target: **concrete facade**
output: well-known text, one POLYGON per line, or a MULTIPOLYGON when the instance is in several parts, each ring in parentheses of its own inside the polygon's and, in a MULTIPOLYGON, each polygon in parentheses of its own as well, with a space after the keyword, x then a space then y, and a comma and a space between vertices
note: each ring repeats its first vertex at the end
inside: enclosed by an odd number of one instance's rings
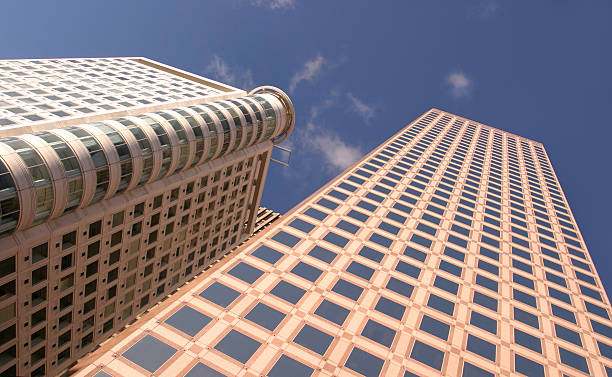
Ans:
POLYGON ((542 144, 436 109, 431 109, 206 272, 193 280, 71 369, 78 377, 135 376, 467 376, 604 376, 612 374, 612 331, 611 306, 542 144))
POLYGON ((273 144, 292 132, 294 112, 289 98, 278 89, 265 87, 246 92, 142 58, 0 61, 0 375, 47 376, 59 373, 249 237, 254 229, 273 144))

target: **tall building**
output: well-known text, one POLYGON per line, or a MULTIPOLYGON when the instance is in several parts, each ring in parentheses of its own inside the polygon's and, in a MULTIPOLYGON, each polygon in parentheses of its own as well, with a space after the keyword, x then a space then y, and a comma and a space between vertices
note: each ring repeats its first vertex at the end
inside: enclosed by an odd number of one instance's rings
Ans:
POLYGON ((542 144, 433 108, 381 145, 207 272, 202 274, 71 369, 78 377, 161 376, 430 376, 610 376, 612 372, 612 328, 610 304, 542 144))
POLYGON ((280 90, 263 86, 250 93, 143 58, 103 58, 95 59, 25 60, 0 61, 0 375, 44 376, 57 374, 252 234, 273 145, 288 136, 293 127, 294 112, 290 99, 280 90))

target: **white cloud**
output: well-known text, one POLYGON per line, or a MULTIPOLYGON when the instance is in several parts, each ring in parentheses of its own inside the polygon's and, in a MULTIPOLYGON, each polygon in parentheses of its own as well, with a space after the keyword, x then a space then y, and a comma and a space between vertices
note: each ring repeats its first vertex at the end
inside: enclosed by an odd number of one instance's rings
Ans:
POLYGON ((291 8, 295 7, 295 0, 252 0, 251 3, 253 6, 267 7, 271 9, 276 9, 291 8))
POLYGON ((306 127, 304 138, 304 146, 311 149, 315 153, 323 158, 326 164, 324 168, 329 171, 334 171, 343 170, 347 168, 362 157, 363 153, 360 148, 349 145, 344 141, 334 132, 321 128, 313 123, 309 123, 306 127))
POLYGON ((469 96, 471 89, 473 85, 472 81, 462 72, 452 72, 447 78, 447 83, 450 85, 451 93, 455 98, 463 98, 469 96))
POLYGON ((255 87, 251 69, 249 69, 237 66, 229 66, 222 58, 214 54, 209 64, 205 67, 204 72, 206 75, 210 75, 212 79, 219 81, 223 83, 247 90, 247 91, 255 87))
POLYGON ((502 5, 500 0, 476 0, 475 4, 469 9, 468 14, 471 16, 475 16, 482 19, 489 19, 496 15, 500 10, 502 5))
POLYGON ((351 106, 350 110, 356 113, 367 123, 368 123, 370 119, 374 116, 375 111, 375 107, 367 104, 358 98, 356 98, 350 91, 347 95, 351 102, 351 106))
POLYGON ((311 81, 315 79, 322 71, 323 67, 327 60, 319 54, 315 58, 306 62, 301 70, 292 76, 289 88, 290 93, 293 93, 296 87, 300 82, 305 81, 311 81))

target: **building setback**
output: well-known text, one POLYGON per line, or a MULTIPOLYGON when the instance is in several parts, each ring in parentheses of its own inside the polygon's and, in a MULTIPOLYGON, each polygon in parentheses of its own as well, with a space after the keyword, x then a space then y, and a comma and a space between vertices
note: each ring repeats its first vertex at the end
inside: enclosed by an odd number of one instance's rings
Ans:
POLYGON ((261 86, 250 93, 143 58, 100 58, 90 59, 20 60, 0 61, 0 376, 55 376, 250 236, 254 229, 272 147, 290 134, 295 117, 290 99, 280 90, 261 86))
POLYGON ((542 144, 436 109, 431 109, 219 263, 202 274, 72 368, 78 377, 127 376, 292 376, 362 376, 604 376, 612 371, 612 328, 610 304, 542 144))

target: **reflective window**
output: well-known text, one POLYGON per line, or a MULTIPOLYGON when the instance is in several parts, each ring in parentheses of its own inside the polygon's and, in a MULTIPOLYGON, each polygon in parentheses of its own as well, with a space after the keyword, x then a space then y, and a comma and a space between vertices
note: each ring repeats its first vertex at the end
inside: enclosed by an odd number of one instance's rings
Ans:
POLYGON ((315 311, 314 314, 326 319, 341 326, 346 319, 350 311, 338 305, 327 300, 323 300, 319 306, 315 311))
POLYGON ((360 228, 360 227, 344 220, 342 220, 335 226, 338 228, 346 231, 353 234, 357 233, 357 232, 360 228))
POLYGON ((454 311, 454 303, 447 300, 434 294, 430 294, 430 296, 426 305, 448 315, 452 316, 454 311))
POLYGON ((494 374, 484 370, 466 361, 464 364, 462 373, 462 377, 495 377, 495 375, 494 374))
POLYGON ((285 317, 285 314, 269 306, 262 303, 258 303, 245 317, 247 319, 273 332, 276 328, 285 317))
POLYGON ((496 358, 496 346, 480 338, 470 334, 469 333, 467 342, 466 349, 470 351, 488 359, 495 362, 496 358))
POLYGON ((411 285, 393 277, 391 277, 388 282, 386 286, 386 288, 392 291, 404 296, 408 298, 410 298, 411 295, 414 289, 415 288, 411 285))
POLYGON ((391 300, 384 297, 380 297, 374 309, 398 320, 401 320, 404 314, 405 307, 391 300))
POLYGON ((234 267, 228 271, 228 274, 233 276, 237 278, 250 284, 252 284, 260 277, 264 274, 264 272, 250 265, 243 262, 240 262, 234 267))
POLYGON ((357 301, 363 291, 363 288, 349 282, 343 279, 339 279, 331 290, 335 292, 348 298, 352 300, 357 301))
POLYGON ((273 240, 277 242, 281 243, 291 248, 295 246, 300 240, 300 238, 283 231, 279 231, 277 234, 272 237, 273 240))
POLYGON ((250 254, 271 264, 275 264, 280 259, 281 259, 284 254, 269 247, 264 245, 262 245, 250 254))
POLYGON ((281 280, 270 292, 271 294, 276 296, 295 305, 302 297, 306 291, 298 287, 283 280, 281 280))
POLYGON ((185 376, 186 377, 227 377, 221 373, 220 373, 213 369, 208 366, 201 363, 197 363, 185 376))
POLYGON ((157 339, 149 335, 147 335, 140 340, 121 355, 125 358, 145 369, 153 374, 158 369, 171 357, 176 353, 176 349, 157 339))
POLYGON ((309 325, 306 324, 302 329, 297 335, 293 341, 294 342, 307 348, 323 356, 327 350, 332 342, 334 337, 309 325))
POLYGON ((314 229, 315 227, 314 225, 300 219, 294 219, 293 221, 288 224, 290 226, 294 228, 302 231, 306 233, 308 233, 314 229))
POLYGON ((314 371, 314 369, 303 364, 283 354, 268 373, 267 376, 272 377, 284 377, 289 376, 302 377, 306 377, 311 376, 314 371))
POLYGON ((350 273, 362 278, 366 280, 369 280, 372 276, 374 272, 375 271, 371 268, 366 266, 358 262, 351 262, 347 268, 346 270, 350 273))
POLYGON ((261 344, 261 343, 235 330, 232 330, 213 348, 242 363, 246 363, 257 350, 261 344))
POLYGON ((385 361, 367 352, 355 347, 352 351, 347 360, 345 364, 346 367, 359 373, 367 377, 378 377, 382 369, 384 362, 385 361))
POLYGON ((165 323, 193 337, 213 319, 188 306, 184 306, 165 321, 165 323))
POLYGON ((341 248, 344 248, 349 241, 350 240, 337 234, 332 232, 328 232, 323 238, 323 240, 333 244, 341 248))
POLYGON ((431 367, 438 370, 441 370, 444 358, 444 352, 441 351, 417 340, 416 339, 413 348, 409 357, 431 367))
POLYGON ((330 263, 334 260, 337 255, 337 254, 324 248, 319 246, 316 246, 307 254, 322 261, 329 264, 330 263))
POLYGON ((393 240, 377 233, 373 233, 370 237, 369 240, 373 242, 386 248, 388 248, 392 245, 393 241, 393 240))
POLYGON ((313 208, 309 208, 304 212, 304 216, 305 215, 320 221, 324 220, 328 215, 327 214, 323 212, 313 208))
POLYGON ((310 265, 303 262, 299 262, 291 271, 292 273, 312 282, 315 282, 322 273, 322 271, 310 265))
POLYGON ((366 246, 363 246, 358 254, 377 263, 381 262, 384 256, 384 254, 380 252, 366 246))
POLYGON ((419 329, 424 331, 446 341, 447 341, 450 329, 449 325, 431 317, 424 315, 421 321, 419 329))
POLYGON ((370 319, 369 319, 361 334, 361 335, 387 347, 391 347, 396 333, 396 331, 384 325, 370 319))
POLYGON ((581 371, 585 373, 585 374, 589 374, 589 370, 586 359, 584 357, 563 348, 559 346, 559 352, 562 363, 569 366, 581 371))
POLYGON ((516 343, 531 350, 535 352, 542 353, 541 343, 540 339, 534 336, 515 328, 514 331, 514 338, 516 343))
POLYGON ((214 283, 198 295, 220 306, 225 308, 233 302, 240 294, 239 292, 224 285, 215 281, 214 283))

